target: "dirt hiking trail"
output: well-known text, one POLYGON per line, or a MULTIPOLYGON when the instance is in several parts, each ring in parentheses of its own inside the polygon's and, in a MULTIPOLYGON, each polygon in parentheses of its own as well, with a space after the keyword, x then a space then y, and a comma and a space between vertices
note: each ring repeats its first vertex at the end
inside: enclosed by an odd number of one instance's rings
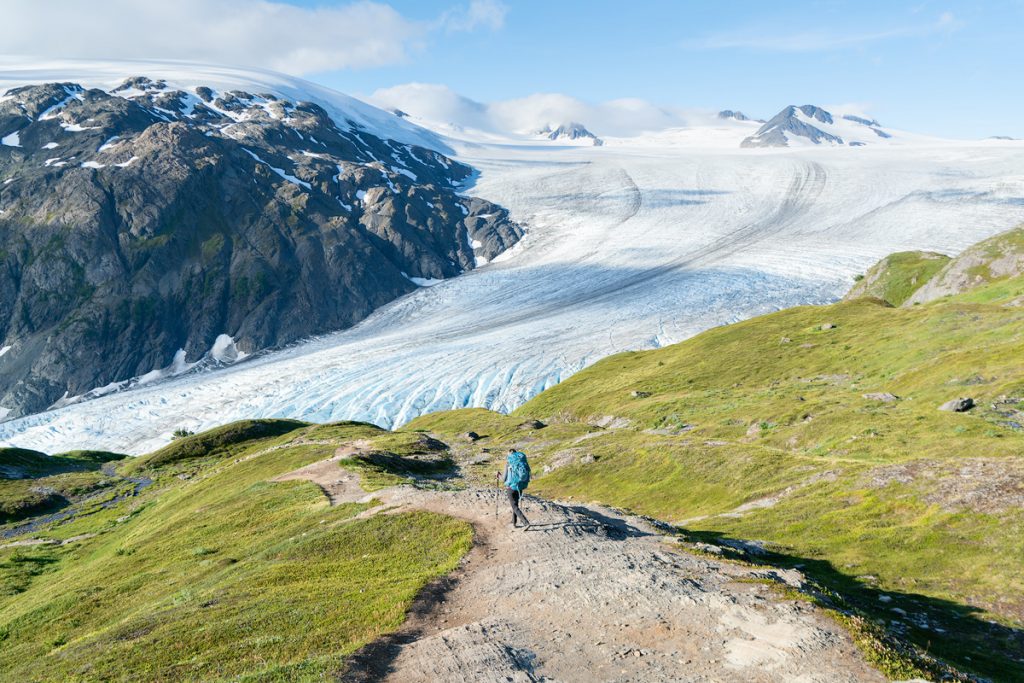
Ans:
POLYGON ((426 590, 414 605, 401 630, 359 651, 343 680, 434 683, 438 681, 561 682, 719 681, 824 683, 888 680, 865 662, 848 634, 808 602, 784 599, 762 579, 799 581, 798 572, 749 567, 685 553, 645 520, 600 507, 567 505, 527 498, 524 510, 533 525, 528 531, 512 528, 509 507, 502 496, 495 516, 495 490, 427 491, 404 485, 367 494, 358 487, 358 476, 340 468, 335 461, 353 451, 341 448, 336 456, 285 475, 280 479, 307 479, 321 486, 333 504, 375 499, 383 503, 364 515, 422 508, 470 521, 475 531, 474 547, 456 572, 426 590))

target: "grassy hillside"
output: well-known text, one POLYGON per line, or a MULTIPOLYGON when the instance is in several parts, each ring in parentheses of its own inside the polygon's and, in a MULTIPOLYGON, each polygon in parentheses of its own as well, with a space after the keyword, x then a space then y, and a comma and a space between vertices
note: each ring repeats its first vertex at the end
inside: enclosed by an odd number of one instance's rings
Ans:
POLYGON ((401 625, 410 602, 426 582, 453 569, 471 544, 471 528, 463 522, 432 513, 417 512, 352 519, 375 503, 331 506, 317 485, 304 481, 270 482, 276 476, 332 455, 338 445, 357 439, 393 438, 375 427, 354 423, 314 426, 288 421, 247 421, 177 441, 159 452, 123 463, 108 479, 123 495, 86 503, 71 518, 44 525, 29 536, 49 543, 3 546, 26 536, 0 540, 0 679, 27 681, 106 680, 180 681, 185 680, 320 680, 343 670, 348 653, 401 625))
POLYGON ((762 540, 778 562, 800 566, 909 639, 965 668, 1004 680, 1024 680, 1024 362, 1024 308, 1012 304, 1024 291, 1024 279, 1016 277, 927 305, 895 309, 876 299, 858 299, 829 306, 795 308, 707 332, 680 344, 654 351, 621 354, 604 360, 541 394, 508 417, 474 409, 428 415, 406 426, 452 436, 472 429, 485 437, 472 446, 500 454, 509 444, 524 448, 533 458, 537 477, 531 491, 552 497, 599 501, 675 522, 694 538, 718 537, 762 540), (965 413, 939 411, 941 403, 970 396, 979 406, 965 413), (520 426, 530 417, 549 423, 539 431, 520 426))
POLYGON ((0 524, 10 523, 37 515, 58 511, 110 484, 110 479, 102 470, 104 464, 123 459, 124 455, 95 451, 79 451, 51 456, 34 451, 16 448, 1 448, 0 453, 0 524))
MULTIPOLYGON (((911 295, 904 305, 914 305, 936 300, 942 297, 960 294, 982 286, 1014 279, 1024 274, 1024 225, 997 235, 972 246, 945 265, 911 295)), ((1021 305, 1024 299, 1017 298, 1014 305, 1021 305)))
POLYGON ((950 257, 938 253, 913 251, 895 253, 885 258, 870 269, 857 282, 847 295, 846 300, 864 297, 874 297, 894 306, 900 306, 950 261, 950 257))

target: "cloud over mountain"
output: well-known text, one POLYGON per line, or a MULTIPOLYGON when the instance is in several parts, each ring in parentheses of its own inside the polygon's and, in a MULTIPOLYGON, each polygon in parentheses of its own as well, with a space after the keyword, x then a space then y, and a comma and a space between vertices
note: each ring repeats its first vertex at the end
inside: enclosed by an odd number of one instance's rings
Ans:
POLYGON ((413 21, 386 4, 367 0, 343 5, 304 7, 271 0, 177 0, 173 2, 140 2, 136 0, 110 0, 100 3, 85 3, 74 0, 12 0, 4 4, 4 17, 0 24, 0 44, 4 53, 56 58, 176 59, 267 68, 296 75, 346 68, 372 67, 401 63, 423 46, 433 32, 453 33, 483 29, 497 30, 503 25, 506 7, 495 0, 476 0, 450 8, 433 21, 413 21))
POLYGON ((426 120, 489 132, 508 133, 531 133, 548 126, 553 128, 569 122, 579 122, 598 135, 629 136, 648 131, 715 121, 714 113, 677 107, 664 107, 639 98, 624 98, 592 103, 561 93, 538 93, 523 97, 484 103, 466 97, 441 84, 409 83, 375 91, 367 99, 374 104, 389 109, 397 109, 426 120))

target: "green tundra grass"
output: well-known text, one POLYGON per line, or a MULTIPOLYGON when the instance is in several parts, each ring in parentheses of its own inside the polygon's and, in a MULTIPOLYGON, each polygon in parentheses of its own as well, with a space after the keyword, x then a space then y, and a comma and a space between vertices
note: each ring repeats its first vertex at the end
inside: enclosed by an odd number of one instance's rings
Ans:
MULTIPOLYGON (((694 539, 745 539, 763 541, 774 562, 795 565, 847 597, 876 620, 959 667, 1001 680, 1024 680, 1024 310, 1010 303, 1024 293, 1024 278, 1015 278, 930 304, 896 309, 876 299, 860 299, 827 306, 794 308, 706 332, 683 343, 653 351, 620 354, 601 361, 539 395, 509 416, 474 409, 423 416, 405 427, 450 437, 472 430, 486 437, 472 445, 500 455, 509 446, 521 447, 533 458, 535 477, 531 492, 549 497, 602 502, 672 522, 694 539), (957 397, 972 397, 979 406, 966 413, 943 412, 937 407, 957 397), (540 419, 549 425, 536 431, 519 427, 526 419, 540 419)), ((479 473, 484 482, 492 466, 479 473)))
POLYGON ((950 257, 932 252, 911 251, 895 253, 883 259, 858 280, 847 296, 848 299, 866 297, 877 298, 893 306, 901 306, 921 286, 951 261, 950 257))
POLYGON ((468 524, 433 513, 419 512, 351 519, 374 503, 331 506, 316 484, 298 481, 272 482, 273 477, 332 455, 338 445, 360 438, 391 437, 372 426, 355 424, 311 426, 291 421, 248 421, 183 439, 155 453, 121 464, 118 473, 149 485, 109 507, 92 505, 68 521, 44 527, 30 537, 72 541, 66 544, 0 547, 0 679, 15 681, 200 681, 223 680, 270 681, 321 680, 343 671, 347 654, 401 625, 412 599, 428 581, 453 569, 472 543, 468 524))

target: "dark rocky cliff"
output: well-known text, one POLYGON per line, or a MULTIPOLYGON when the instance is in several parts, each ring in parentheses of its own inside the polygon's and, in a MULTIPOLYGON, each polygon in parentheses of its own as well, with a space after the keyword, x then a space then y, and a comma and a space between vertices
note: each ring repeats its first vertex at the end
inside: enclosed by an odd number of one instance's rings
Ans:
POLYGON ((451 278, 513 245, 523 233, 501 207, 456 192, 473 171, 432 150, 385 139, 351 121, 334 121, 320 106, 238 91, 218 93, 202 86, 189 93, 144 78, 131 79, 112 91, 87 90, 69 82, 11 89, 0 100, 0 338, 0 404, 10 417, 44 409, 56 401, 163 368, 165 373, 183 371, 196 361, 229 362, 241 355, 352 325, 378 307, 416 288, 411 278, 451 278))

